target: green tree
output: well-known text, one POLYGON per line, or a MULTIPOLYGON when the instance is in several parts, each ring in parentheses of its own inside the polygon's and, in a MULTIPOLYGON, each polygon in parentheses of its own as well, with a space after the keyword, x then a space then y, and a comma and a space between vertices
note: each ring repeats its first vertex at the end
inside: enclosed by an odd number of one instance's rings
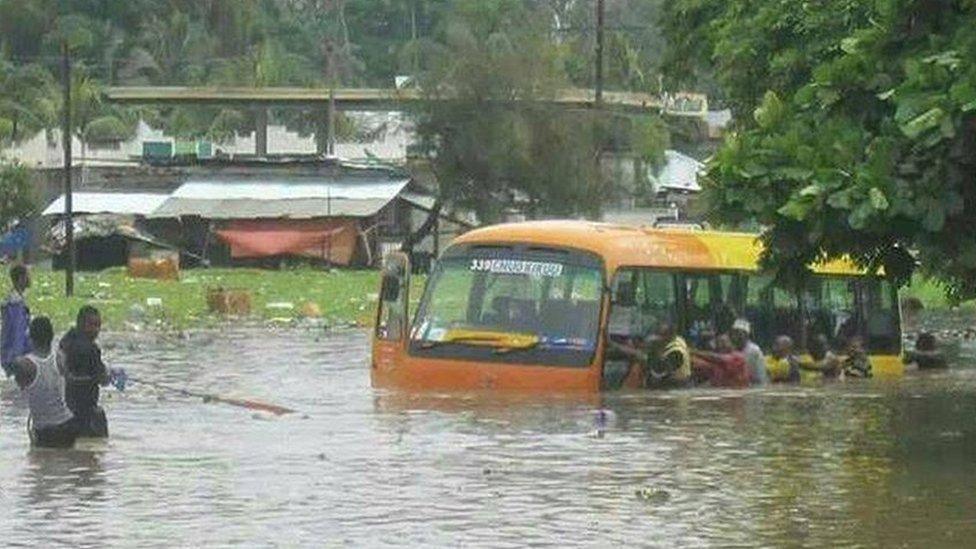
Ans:
POLYGON ((555 111, 541 101, 565 84, 560 48, 550 40, 547 23, 540 13, 517 1, 497 0, 489 2, 459 1, 439 34, 439 40, 428 49, 432 58, 424 62, 431 68, 420 76, 423 92, 435 100, 417 114, 418 130, 442 185, 441 192, 446 199, 476 210, 484 221, 498 220, 505 208, 520 202, 532 216, 594 214, 599 211, 602 183, 597 166, 597 114, 588 112, 570 113, 555 111))
POLYGON ((728 223, 757 222, 765 227, 762 238, 767 243, 766 262, 783 279, 802 277, 809 262, 847 254, 871 269, 881 267, 888 276, 904 283, 917 266, 942 280, 953 298, 976 297, 976 136, 976 4, 963 0, 880 0, 868 3, 839 0, 803 4, 803 9, 787 11, 780 0, 747 2, 729 2, 716 16, 693 29, 695 39, 702 40, 737 116, 738 131, 729 138, 710 165, 705 198, 717 218, 728 223), (733 43, 732 30, 749 28, 743 44, 733 43), (737 69, 748 69, 748 74, 734 74, 737 69))
POLYGON ((72 78, 71 91, 71 115, 74 134, 80 141, 82 146, 81 154, 85 157, 87 144, 94 142, 115 141, 123 140, 134 135, 137 118, 124 110, 105 103, 100 84, 82 71, 75 71, 72 78))
POLYGON ((50 75, 42 66, 35 64, 16 65, 0 59, 0 141, 15 141, 31 137, 38 131, 51 126, 57 117, 54 83, 50 75))
POLYGON ((13 225, 35 213, 37 199, 31 179, 30 170, 26 167, 18 163, 0 162, 0 228, 5 231, 10 229, 13 225))
MULTIPOLYGON (((605 2, 604 63, 604 88, 612 90, 656 91, 665 44, 659 23, 659 15, 666 2, 662 0, 617 0, 605 2)), ((554 39, 565 51, 564 62, 566 74, 573 86, 590 88, 594 87, 596 34, 596 1, 581 2, 573 0, 546 0, 535 3, 543 5, 554 39)))

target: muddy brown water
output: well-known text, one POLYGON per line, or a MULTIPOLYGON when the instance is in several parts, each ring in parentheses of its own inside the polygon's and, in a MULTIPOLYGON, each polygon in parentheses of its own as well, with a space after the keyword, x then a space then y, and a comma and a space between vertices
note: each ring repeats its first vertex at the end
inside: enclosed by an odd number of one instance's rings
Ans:
POLYGON ((240 330, 169 339, 156 336, 110 336, 105 343, 107 360, 142 378, 204 392, 257 398, 300 410, 297 414, 278 418, 134 385, 123 393, 108 390, 104 399, 113 435, 107 442, 84 442, 74 451, 30 450, 24 431, 26 405, 8 380, 0 384, 0 546, 47 547, 58 545, 110 547, 243 546, 424 546, 521 547, 529 545, 766 546, 956 546, 972 544, 976 534, 976 372, 964 365, 944 373, 910 375, 897 383, 857 382, 816 387, 779 387, 742 391, 713 390, 609 395, 601 398, 526 399, 493 395, 407 395, 374 390, 368 382, 366 333, 354 331, 330 334, 295 329, 280 331, 240 330))

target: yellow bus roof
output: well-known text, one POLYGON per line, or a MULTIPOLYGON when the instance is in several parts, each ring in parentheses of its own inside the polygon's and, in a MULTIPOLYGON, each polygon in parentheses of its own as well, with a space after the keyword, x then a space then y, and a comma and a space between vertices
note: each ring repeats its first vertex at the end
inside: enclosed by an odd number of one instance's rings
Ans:
MULTIPOLYGON (((755 234, 636 227, 574 220, 536 221, 488 226, 470 231, 455 239, 452 244, 509 244, 522 243, 581 250, 593 253, 603 258, 610 273, 623 266, 674 268, 706 270, 758 271, 757 263, 762 247, 755 234)), ((864 271, 848 260, 836 260, 813 267, 814 272, 824 274, 847 275, 863 274, 864 271)))

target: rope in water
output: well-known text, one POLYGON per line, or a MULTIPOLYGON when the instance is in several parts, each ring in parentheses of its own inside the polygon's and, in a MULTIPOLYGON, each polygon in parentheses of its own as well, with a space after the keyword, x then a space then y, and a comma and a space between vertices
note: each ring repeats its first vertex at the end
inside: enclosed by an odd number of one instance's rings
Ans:
POLYGON ((264 411, 278 415, 283 415, 296 412, 294 410, 286 407, 254 400, 233 398, 212 394, 196 392, 185 389, 137 378, 128 377, 127 381, 138 383, 160 389, 183 395, 202 399, 206 402, 217 402, 254 410, 264 411))

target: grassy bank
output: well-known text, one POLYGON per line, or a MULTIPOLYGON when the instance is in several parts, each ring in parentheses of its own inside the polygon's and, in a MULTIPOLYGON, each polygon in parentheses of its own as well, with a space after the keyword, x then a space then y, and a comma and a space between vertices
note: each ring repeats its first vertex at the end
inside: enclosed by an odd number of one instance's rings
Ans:
MULTIPOLYGON (((365 326, 372 324, 379 283, 379 273, 375 271, 322 270, 304 268, 291 270, 225 269, 200 269, 184 271, 179 282, 129 278, 124 269, 112 269, 96 273, 80 273, 76 279, 76 296, 64 298, 64 273, 40 269, 33 271, 33 286, 28 299, 34 313, 50 316, 59 332, 69 326, 78 307, 91 303, 102 311, 106 329, 115 331, 137 329, 159 330, 213 327, 225 322, 287 322, 301 318, 306 303, 313 303, 320 314, 320 321, 330 326, 356 325, 365 326), (244 289, 251 295, 252 311, 244 319, 228 318, 208 311, 206 296, 208 288, 244 289)), ((917 278, 901 292, 902 297, 917 297, 928 310, 945 310, 951 307, 941 287, 931 280, 917 278)), ((419 297, 423 282, 422 277, 414 277, 412 302, 419 297)), ((976 309, 976 302, 966 302, 961 307, 976 309)), ((0 287, 6 295, 10 284, 4 283, 0 287)))
MULTIPOLYGON (((129 278, 124 269, 112 269, 96 273, 82 273, 77 276, 75 297, 64 298, 64 273, 38 269, 33 272, 33 283, 28 299, 35 315, 43 314, 51 317, 59 331, 68 328, 80 305, 91 304, 102 310, 105 327, 109 330, 144 329, 182 329, 214 326, 229 320, 208 310, 206 295, 209 288, 241 289, 250 293, 252 303, 251 314, 242 320, 260 322, 286 322, 301 317, 306 303, 314 303, 320 314, 321 321, 328 325, 371 325, 375 308, 380 274, 375 271, 330 271, 303 269, 277 271, 250 269, 202 269, 183 271, 180 281, 162 281, 129 278)), ((3 291, 9 291, 9 284, 4 284, 3 291)))

